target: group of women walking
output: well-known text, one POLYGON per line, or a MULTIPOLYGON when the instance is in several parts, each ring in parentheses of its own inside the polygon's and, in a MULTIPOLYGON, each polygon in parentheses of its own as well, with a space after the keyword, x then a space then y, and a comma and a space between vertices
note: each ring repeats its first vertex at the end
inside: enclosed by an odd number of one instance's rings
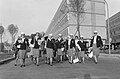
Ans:
MULTIPOLYGON (((25 67, 25 63, 26 55, 29 53, 29 57, 31 57, 31 59, 36 66, 39 66, 40 58, 41 57, 43 58, 45 63, 51 66, 52 66, 55 60, 57 63, 61 63, 66 60, 68 60, 70 64, 72 64, 74 60, 74 59, 78 59, 79 61, 79 63, 85 63, 85 53, 87 50, 86 44, 84 40, 84 38, 82 35, 79 39, 78 36, 73 37, 75 36, 72 34, 71 34, 67 37, 63 38, 62 35, 63 34, 59 34, 57 39, 54 38, 52 34, 47 35, 49 36, 39 37, 39 33, 38 32, 34 35, 36 36, 31 37, 30 39, 26 38, 24 33, 21 33, 21 34, 18 38, 15 44, 15 45, 17 49, 16 53, 15 53, 16 55, 15 66, 19 65, 17 63, 19 59, 20 61, 20 67, 25 67), (28 52, 28 49, 29 47, 30 51, 28 52)), ((93 38, 91 42, 90 48, 93 49, 93 52, 98 52, 98 53, 94 53, 93 56, 96 64, 99 61, 97 60, 99 55, 99 46, 100 47, 102 46, 102 42, 101 37, 96 34, 97 35, 93 36, 94 37, 96 38, 95 39, 93 38), (95 37, 96 36, 98 36, 99 37, 95 37)))

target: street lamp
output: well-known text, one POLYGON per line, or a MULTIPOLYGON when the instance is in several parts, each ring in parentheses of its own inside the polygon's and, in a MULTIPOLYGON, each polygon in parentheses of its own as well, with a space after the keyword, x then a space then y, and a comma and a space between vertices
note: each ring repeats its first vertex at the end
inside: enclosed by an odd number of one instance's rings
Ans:
POLYGON ((110 29, 109 22, 110 24, 109 19, 109 8, 108 4, 106 0, 103 1, 105 2, 107 9, 107 24, 108 32, 108 36, 109 48, 109 54, 111 54, 110 45, 111 44, 110 41, 110 29))

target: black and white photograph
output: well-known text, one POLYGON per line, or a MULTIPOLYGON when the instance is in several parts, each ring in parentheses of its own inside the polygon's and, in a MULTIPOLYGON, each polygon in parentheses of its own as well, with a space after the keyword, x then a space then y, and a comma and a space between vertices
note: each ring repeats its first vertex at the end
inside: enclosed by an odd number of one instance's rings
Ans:
POLYGON ((0 0, 0 79, 120 79, 120 0, 0 0))

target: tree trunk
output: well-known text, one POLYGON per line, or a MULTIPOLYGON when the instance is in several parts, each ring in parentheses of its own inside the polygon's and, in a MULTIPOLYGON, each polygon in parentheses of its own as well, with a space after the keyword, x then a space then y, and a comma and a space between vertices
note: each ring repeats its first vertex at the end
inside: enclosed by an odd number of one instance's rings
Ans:
POLYGON ((80 40, 80 26, 79 21, 80 23, 79 14, 80 16, 79 11, 79 0, 77 0, 77 26, 78 36, 80 40))
POLYGON ((12 34, 12 45, 13 47, 14 40, 14 36, 12 34))

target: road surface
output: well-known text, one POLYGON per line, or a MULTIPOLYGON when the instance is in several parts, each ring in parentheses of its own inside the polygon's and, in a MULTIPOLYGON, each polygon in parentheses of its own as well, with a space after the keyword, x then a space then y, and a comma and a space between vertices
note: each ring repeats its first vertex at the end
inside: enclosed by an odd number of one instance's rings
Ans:
POLYGON ((29 60, 31 59, 27 59, 26 65, 27 65, 26 67, 22 68, 19 66, 14 66, 14 61, 11 62, 0 66, 0 79, 120 79, 120 58, 115 57, 111 57, 101 56, 100 55, 99 62, 98 64, 94 64, 92 61, 88 61, 88 59, 85 64, 78 64, 80 63, 74 64, 69 64, 66 60, 65 62, 61 64, 61 63, 54 64, 53 66, 50 66, 46 64, 43 63, 45 62, 40 62, 40 66, 36 66, 29 60))

